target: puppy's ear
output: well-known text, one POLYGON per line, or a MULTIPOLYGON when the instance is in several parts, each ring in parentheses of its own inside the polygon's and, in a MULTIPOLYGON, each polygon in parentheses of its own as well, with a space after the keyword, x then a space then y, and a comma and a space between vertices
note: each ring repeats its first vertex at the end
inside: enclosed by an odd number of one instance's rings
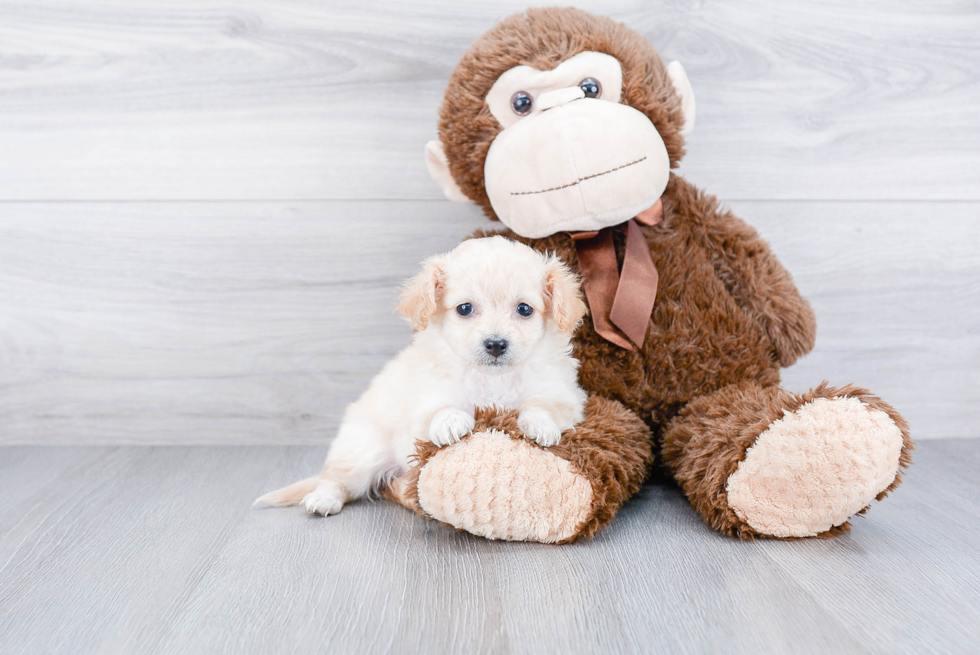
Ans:
POLYGON ((552 318, 560 331, 567 334, 572 334, 580 323, 587 311, 587 307, 583 300, 579 278, 569 270, 565 264, 556 256, 552 255, 547 262, 547 270, 544 281, 544 295, 552 318))
POLYGON ((414 331, 425 330, 432 316, 438 311, 440 304, 445 283, 445 259, 441 256, 436 256, 425 261, 421 272, 407 282, 402 290, 397 310, 407 317, 414 331))

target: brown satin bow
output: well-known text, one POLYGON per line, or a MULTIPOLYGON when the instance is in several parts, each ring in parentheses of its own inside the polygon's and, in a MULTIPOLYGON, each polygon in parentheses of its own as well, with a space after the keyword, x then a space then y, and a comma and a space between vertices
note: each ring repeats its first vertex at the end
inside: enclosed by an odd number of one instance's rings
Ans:
POLYGON ((585 294, 588 300, 596 332, 605 339, 627 350, 634 351, 643 345, 655 300, 659 277, 646 240, 638 224, 655 225, 663 221, 664 216, 662 200, 658 200, 652 207, 621 225, 590 232, 569 233, 576 245, 585 294), (625 229, 626 239, 622 271, 619 270, 613 239, 612 230, 625 229))

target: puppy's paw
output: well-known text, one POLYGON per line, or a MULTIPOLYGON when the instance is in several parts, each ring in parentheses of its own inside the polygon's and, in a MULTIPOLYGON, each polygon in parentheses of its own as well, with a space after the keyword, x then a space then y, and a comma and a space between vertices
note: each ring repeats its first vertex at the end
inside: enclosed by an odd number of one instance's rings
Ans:
POLYGON ((445 446, 454 443, 471 432, 475 426, 475 419, 473 414, 469 414, 457 408, 449 407, 436 412, 429 425, 428 436, 430 441, 439 446, 445 446))
POLYGON ((317 487, 316 489, 305 496, 302 502, 302 506, 311 514, 320 514, 325 516, 339 513, 344 505, 344 501, 336 490, 326 487, 317 487))
POLYGON ((557 445, 561 438, 561 430, 548 411, 540 409, 528 409, 521 412, 518 418, 518 424, 524 435, 544 447, 549 447, 557 445))

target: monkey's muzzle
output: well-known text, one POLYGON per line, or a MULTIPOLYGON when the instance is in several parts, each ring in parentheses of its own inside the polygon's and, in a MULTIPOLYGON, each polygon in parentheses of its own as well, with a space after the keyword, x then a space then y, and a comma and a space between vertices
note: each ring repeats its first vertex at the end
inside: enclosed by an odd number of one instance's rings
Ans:
POLYGON ((626 105, 597 99, 585 98, 562 104, 520 121, 501 132, 492 143, 486 159, 484 172, 487 192, 495 213, 503 223, 523 237, 540 238, 561 231, 592 231, 624 222, 650 207, 661 197, 669 179, 670 161, 664 142, 650 120, 642 113, 626 105))

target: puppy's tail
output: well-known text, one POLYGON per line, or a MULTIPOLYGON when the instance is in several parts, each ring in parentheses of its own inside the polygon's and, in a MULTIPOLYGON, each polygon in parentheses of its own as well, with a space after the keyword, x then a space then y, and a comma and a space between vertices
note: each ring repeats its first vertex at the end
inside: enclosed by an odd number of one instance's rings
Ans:
POLYGON ((298 505, 306 495, 314 490, 320 479, 320 475, 316 475, 271 492, 265 494, 256 499, 253 503, 252 508, 268 507, 272 506, 277 507, 282 507, 298 505))

